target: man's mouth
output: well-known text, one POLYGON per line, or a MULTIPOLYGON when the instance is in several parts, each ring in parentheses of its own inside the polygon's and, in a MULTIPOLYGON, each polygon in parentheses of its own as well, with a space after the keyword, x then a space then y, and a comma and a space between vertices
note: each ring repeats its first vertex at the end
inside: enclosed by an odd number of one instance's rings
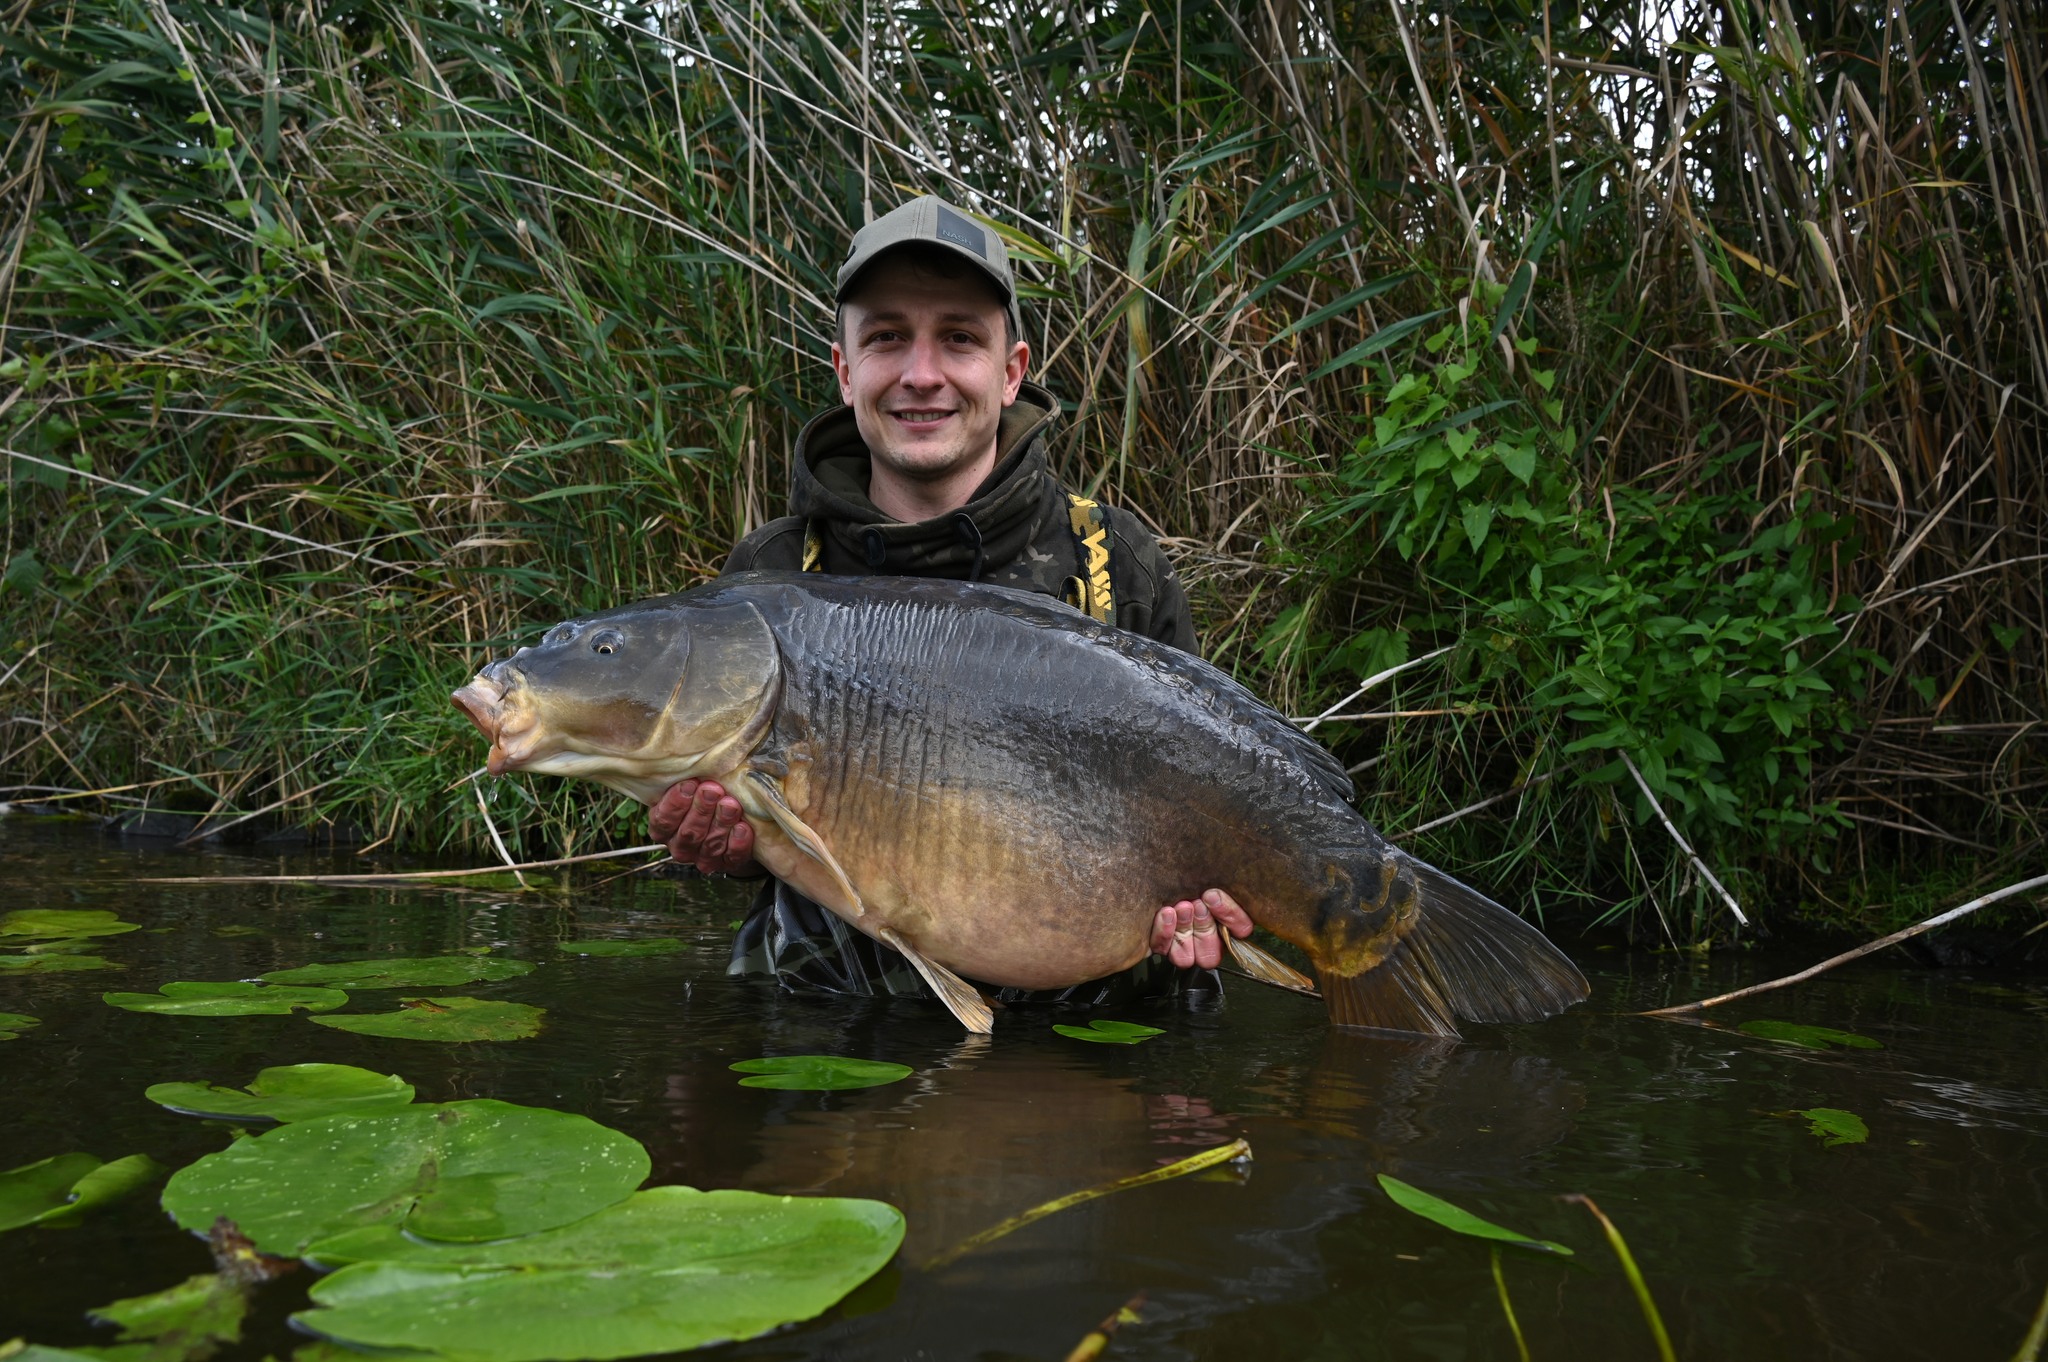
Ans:
POLYGON ((948 410, 926 409, 902 409, 889 413, 894 419, 913 428, 934 426, 955 413, 948 410))

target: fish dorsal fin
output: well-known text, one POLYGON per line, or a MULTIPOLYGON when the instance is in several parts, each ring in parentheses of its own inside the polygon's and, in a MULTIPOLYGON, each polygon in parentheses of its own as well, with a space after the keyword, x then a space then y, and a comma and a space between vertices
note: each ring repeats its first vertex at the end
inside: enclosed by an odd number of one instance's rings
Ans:
POLYGON ((789 808, 778 780, 761 770, 753 769, 745 773, 748 783, 762 795, 772 819, 797 848, 816 861, 834 878, 857 917, 866 915, 865 903, 844 870, 822 838, 789 808))

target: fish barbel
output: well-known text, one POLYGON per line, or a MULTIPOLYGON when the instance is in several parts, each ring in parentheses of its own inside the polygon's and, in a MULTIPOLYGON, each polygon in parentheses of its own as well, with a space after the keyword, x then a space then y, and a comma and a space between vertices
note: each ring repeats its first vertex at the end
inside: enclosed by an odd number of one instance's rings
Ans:
MULTIPOLYGON (((971 981, 1036 990, 1113 975, 1145 958, 1157 907, 1213 886, 1230 893, 1256 923, 1305 951, 1333 1023, 1455 1037, 1456 1021, 1536 1021, 1587 997, 1585 978, 1540 932, 1506 909, 1388 843, 1352 807, 1352 782, 1326 749, 1214 667, 1176 649, 1096 622, 1042 595, 943 580, 752 572, 555 626, 540 643, 487 666, 453 698, 492 742, 488 767, 591 778, 649 805, 683 778, 716 780, 738 800, 756 831, 755 856, 768 871, 906 957, 970 1030, 988 1031, 993 1014, 971 981)), ((1311 982, 1251 943, 1228 939, 1237 961, 1260 979, 1306 990, 1311 982)))

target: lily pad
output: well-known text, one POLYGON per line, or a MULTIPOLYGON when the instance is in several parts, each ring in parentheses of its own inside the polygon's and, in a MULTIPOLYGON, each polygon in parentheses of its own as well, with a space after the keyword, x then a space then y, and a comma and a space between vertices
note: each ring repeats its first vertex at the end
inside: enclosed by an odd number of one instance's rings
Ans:
POLYGON ((25 1014, 0 1012, 0 1041, 9 1041, 17 1038, 21 1032, 40 1025, 39 1019, 25 1014))
POLYGON ((1871 1038, 1854 1033, 1826 1027, 1812 1026, 1776 1020, 1761 1019, 1741 1023, 1736 1029, 1753 1036, 1823 1050, 1835 1047, 1862 1049, 1882 1049, 1881 1043, 1871 1038))
POLYGON ((108 1005, 130 1011, 188 1016, 214 1016, 287 1015, 295 1011, 326 1012, 347 1003, 348 994, 332 989, 271 986, 244 982, 173 982, 162 985, 158 994, 114 992, 101 995, 108 1005))
POLYGON ((112 911, 98 910, 26 909, 0 914, 0 937, 18 937, 43 940, 79 939, 123 934, 139 930, 142 924, 123 921, 112 911))
POLYGON ((529 1234, 566 1224, 622 1200, 648 1175, 647 1152, 632 1138, 574 1114, 488 1100, 416 1105, 383 1116, 339 1115, 289 1123, 206 1156, 173 1175, 163 1194, 164 1207, 182 1227, 204 1231, 220 1216, 231 1218, 261 1253, 300 1257, 308 1244, 359 1227, 387 1224, 427 1238, 470 1241, 529 1234))
POLYGON ((1162 1029, 1132 1023, 1098 1019, 1083 1027, 1057 1023, 1053 1028, 1058 1034, 1083 1041, 1131 1045, 1165 1033, 1162 1029))
POLYGON ((121 969, 126 967, 90 954, 65 952, 16 955, 0 955, 0 974, 13 973, 70 972, 121 969))
POLYGON ((1397 1205, 1442 1227, 1467 1236, 1557 1255, 1572 1256, 1573 1250, 1561 1244, 1520 1233, 1486 1220, 1451 1203, 1386 1174, 1380 1174, 1377 1181, 1397 1205))
POLYGON ((159 1083, 148 1088, 144 1094, 150 1101, 182 1113, 232 1120, 257 1119, 291 1122, 338 1114, 378 1115, 410 1106, 415 1090, 401 1078, 347 1065, 309 1063, 263 1069, 244 1091, 199 1083, 159 1083))
POLYGON ((1865 1143, 1869 1135, 1868 1127, 1862 1118, 1846 1110, 1827 1108, 1814 1108, 1796 1112, 1808 1120, 1811 1133, 1822 1138, 1825 1147, 1865 1143))
POLYGON ((457 1247, 417 1243, 388 1226, 317 1244, 309 1255, 322 1264, 351 1263, 312 1286, 316 1309, 293 1316, 294 1323, 324 1337, 366 1347, 424 1348, 452 1362, 536 1362, 554 1358, 608 1359, 684 1350, 722 1341, 747 1339, 823 1312, 890 1261, 903 1237, 904 1217, 890 1205, 866 1200, 781 1196, 672 1187, 651 1188, 569 1227, 506 1243, 457 1247))
MULTIPOLYGON (((221 1345, 238 1341, 249 1303, 247 1290, 221 1272, 198 1275, 163 1291, 120 1300, 88 1312, 94 1319, 120 1326, 120 1344, 151 1343, 147 1358, 199 1358, 209 1356, 221 1345)), ((130 1349, 118 1348, 107 1351, 109 1356, 126 1357, 130 1349)))
POLYGON ((527 1038, 537 1033, 545 1010, 532 1005, 460 997, 404 998, 398 1010, 386 1013, 333 1015, 310 1018, 316 1023, 359 1034, 390 1038, 448 1042, 503 1041, 527 1038))
POLYGON ((460 956, 385 959, 345 963, 313 964, 259 975, 265 983, 361 990, 400 988, 442 988, 482 981, 496 981, 527 975, 536 967, 528 961, 460 956))
POLYGON ((686 943, 677 938, 659 937, 657 938, 578 940, 558 943, 558 949, 572 954, 600 957, 625 957, 673 954, 684 950, 686 943))
POLYGON ((823 1091, 849 1090, 884 1085, 910 1076, 914 1071, 908 1066, 896 1063, 819 1055, 797 1055, 744 1060, 730 1065, 731 1070, 753 1076, 739 1080, 741 1086, 778 1090, 823 1091))
POLYGON ((56 1225, 70 1223, 90 1210, 122 1198, 161 1176, 163 1169, 145 1155, 132 1155, 106 1163, 87 1153, 59 1155, 0 1174, 0 1231, 32 1224, 56 1225))

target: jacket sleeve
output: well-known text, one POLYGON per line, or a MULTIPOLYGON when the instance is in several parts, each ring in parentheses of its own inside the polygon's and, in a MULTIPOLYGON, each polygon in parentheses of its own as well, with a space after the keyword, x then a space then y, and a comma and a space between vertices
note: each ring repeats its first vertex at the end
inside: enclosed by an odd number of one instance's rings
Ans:
POLYGON ((734 546, 720 572, 721 576, 752 570, 799 571, 802 565, 804 530, 805 521, 800 517, 789 516, 770 521, 744 537, 734 546))
POLYGON ((1117 599, 1117 626, 1198 656, 1198 643, 1185 590, 1157 540, 1137 517, 1118 508, 1107 508, 1114 535, 1112 562, 1113 583, 1117 599))

